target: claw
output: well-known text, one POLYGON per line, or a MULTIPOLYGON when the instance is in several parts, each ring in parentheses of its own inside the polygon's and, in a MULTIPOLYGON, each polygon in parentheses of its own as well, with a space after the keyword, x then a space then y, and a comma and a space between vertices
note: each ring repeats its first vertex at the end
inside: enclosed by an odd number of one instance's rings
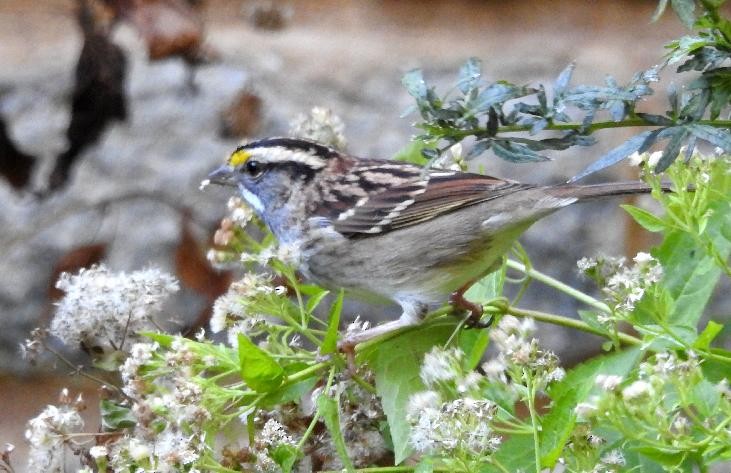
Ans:
POLYGON ((456 311, 466 311, 470 314, 466 320, 466 326, 469 328, 478 328, 482 329, 490 326, 492 322, 492 316, 488 321, 484 322, 481 321, 483 310, 482 306, 474 303, 464 298, 464 294, 472 284, 472 282, 466 284, 456 291, 451 294, 449 298, 450 303, 456 311))

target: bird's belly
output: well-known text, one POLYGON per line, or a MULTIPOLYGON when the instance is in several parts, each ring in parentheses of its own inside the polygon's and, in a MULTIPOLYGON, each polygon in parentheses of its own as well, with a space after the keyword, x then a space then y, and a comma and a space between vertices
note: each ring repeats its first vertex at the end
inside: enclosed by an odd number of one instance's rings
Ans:
POLYGON ((380 237, 354 240, 344 239, 326 251, 306 253, 301 268, 306 277, 330 288, 344 288, 362 299, 389 299, 397 302, 414 301, 431 306, 444 304, 451 293, 495 270, 501 259, 521 231, 515 233, 487 236, 464 243, 440 239, 429 241, 429 245, 409 245, 399 244, 392 238, 399 236, 394 231, 390 238, 380 237))

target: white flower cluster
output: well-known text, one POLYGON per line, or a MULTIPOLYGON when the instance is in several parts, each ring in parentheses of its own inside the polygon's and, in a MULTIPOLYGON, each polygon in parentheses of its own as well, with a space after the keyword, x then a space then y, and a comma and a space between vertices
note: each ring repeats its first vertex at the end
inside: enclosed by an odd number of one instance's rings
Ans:
POLYGON ((37 416, 29 421, 25 433, 26 439, 30 445, 28 456, 27 471, 38 472, 59 472, 64 471, 65 446, 71 435, 79 432, 83 427, 84 423, 79 413, 83 406, 83 401, 80 395, 73 403, 65 388, 61 394, 60 406, 49 405, 37 416))
POLYGON ((492 454, 498 447, 501 439, 492 430, 490 422, 493 418, 497 408, 491 401, 476 398, 479 394, 480 384, 488 381, 477 372, 465 372, 463 365, 464 352, 456 348, 447 349, 435 347, 425 355, 420 374, 422 380, 429 390, 416 393, 410 397, 407 409, 407 420, 411 425, 410 442, 419 453, 438 455, 452 455, 456 453, 477 457, 492 454))
POLYGON ((460 142, 453 145, 433 162, 432 167, 440 169, 446 169, 454 171, 467 171, 467 164, 464 158, 462 145, 460 142))
POLYGON ((234 346, 238 333, 248 334, 265 322, 262 316, 249 313, 248 308, 252 300, 274 293, 275 289, 271 286, 271 280, 268 276, 257 273, 246 273, 242 279, 231 284, 226 294, 222 295, 214 302, 210 324, 211 332, 216 333, 229 329, 229 340, 234 346))
POLYGON ((129 414, 136 419, 134 428, 125 436, 108 445, 110 462, 115 471, 127 471, 134 465, 145 467, 141 471, 176 472, 198 460, 206 448, 204 424, 211 419, 211 414, 203 405, 203 388, 191 379, 193 375, 191 370, 197 359, 185 340, 176 338, 163 356, 155 360, 152 354, 159 349, 158 343, 140 343, 133 345, 130 355, 121 369, 124 393, 133 401, 129 414), (145 372, 139 368, 161 362, 168 370, 167 374, 159 374, 154 378, 155 389, 150 392, 150 380, 144 377, 145 372))
POLYGON ((347 143, 344 133, 344 125, 341 119, 329 109, 321 107, 314 107, 309 114, 299 114, 290 124, 290 136, 312 140, 335 148, 342 151, 346 149, 347 143))
POLYGON ((659 262, 648 253, 640 252, 633 259, 634 265, 627 266, 624 258, 612 258, 608 257, 592 258, 583 258, 576 263, 578 268, 597 282, 602 288, 610 303, 619 310, 626 312, 632 311, 637 303, 641 300, 648 288, 660 281, 663 274, 662 267, 659 262))
POLYGON ((102 264, 88 269, 83 269, 77 274, 63 273, 55 286, 66 293, 58 303, 55 315, 50 325, 50 333, 56 336, 69 346, 76 346, 82 342, 91 346, 120 349, 123 341, 135 337, 138 331, 154 329, 152 323, 153 317, 161 311, 162 304, 169 295, 179 290, 178 282, 173 276, 156 269, 149 269, 128 273, 113 273, 102 264))
MULTIPOLYGON (((506 314, 499 323, 489 334, 498 349, 498 353, 495 358, 482 365, 487 377, 506 383, 509 375, 514 370, 522 371, 528 369, 538 384, 542 388, 549 383, 562 380, 566 373, 559 365, 558 357, 552 352, 540 349, 537 339, 531 337, 536 329, 533 319, 520 319, 506 314)), ((520 379, 523 378, 514 374, 513 378, 520 379)))
POLYGON ((491 454, 499 447, 501 440, 493 431, 490 425, 497 409, 496 405, 488 400, 465 398, 442 402, 438 393, 431 390, 413 395, 408 405, 407 420, 411 423, 410 442, 418 453, 449 455, 458 452, 472 456, 482 456, 491 454))

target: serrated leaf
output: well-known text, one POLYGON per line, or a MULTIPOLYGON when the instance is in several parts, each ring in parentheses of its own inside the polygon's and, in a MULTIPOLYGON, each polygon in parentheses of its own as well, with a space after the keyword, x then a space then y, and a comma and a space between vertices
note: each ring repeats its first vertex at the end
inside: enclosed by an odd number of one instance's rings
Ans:
POLYGON ((320 354, 325 355, 336 352, 337 348, 338 332, 344 297, 344 291, 341 289, 336 300, 332 304, 328 319, 328 327, 320 349, 320 354))
POLYGON ((338 401, 323 394, 319 396, 317 400, 318 412, 324 421, 336 450, 346 470, 350 473, 355 471, 354 467, 349 457, 340 425, 340 417, 338 401))
POLYGON ((645 143, 652 135, 653 131, 646 131, 631 138, 619 146, 611 150, 568 181, 571 183, 581 179, 595 172, 599 171, 615 164, 624 159, 631 154, 641 149, 645 143))
POLYGON ((481 62, 478 58, 472 57, 467 60, 467 62, 461 66, 459 73, 457 86, 462 93, 465 94, 471 90, 478 82, 481 76, 481 71, 482 67, 481 62))
POLYGON ((629 213, 636 222, 645 229, 651 232, 658 232, 664 230, 667 226, 663 220, 650 212, 641 208, 630 205, 621 205, 619 206, 629 213))
POLYGON ((249 387, 258 392, 263 393, 267 393, 273 391, 281 385, 284 375, 284 370, 270 355, 255 345, 245 334, 238 333, 238 348, 240 367, 240 375, 249 387))
POLYGON ((364 354, 375 374, 375 386, 387 419, 394 448, 395 464, 399 464, 411 455, 412 449, 409 443, 410 426, 406 419, 406 412, 409 399, 411 395, 426 389, 419 376, 424 354, 437 345, 444 345, 456 329, 456 321, 440 322, 420 326, 380 344, 372 351, 364 354))
POLYGON ((639 360, 642 354, 639 348, 632 348, 627 350, 597 357, 570 370, 561 381, 550 386, 547 393, 552 400, 552 409, 543 419, 540 435, 541 455, 541 462, 543 466, 551 467, 555 465, 574 427, 576 419, 575 409, 577 405, 587 399, 589 395, 595 387, 595 379, 598 374, 625 375, 630 372, 639 360))

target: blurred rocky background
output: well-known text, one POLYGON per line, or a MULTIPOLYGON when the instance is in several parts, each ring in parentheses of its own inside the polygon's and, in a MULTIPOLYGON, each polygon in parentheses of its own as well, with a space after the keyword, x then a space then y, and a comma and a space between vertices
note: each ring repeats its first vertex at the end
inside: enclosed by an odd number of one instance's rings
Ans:
MULTIPOLYGON (((0 439, 22 447, 23 423, 45 403, 53 401, 61 384, 84 390, 83 382, 69 380, 67 368, 31 367, 19 357, 18 346, 32 328, 48 322, 57 293, 52 286, 59 273, 103 261, 114 270, 133 270, 148 266, 158 266, 180 277, 184 289, 169 308, 171 329, 184 330, 204 323, 208 307, 234 275, 212 271, 204 260, 207 244, 226 208, 227 192, 219 189, 198 190, 200 182, 241 139, 287 134, 291 120, 316 106, 325 107, 343 120, 349 151, 359 156, 390 157, 410 141, 416 116, 399 117, 413 101, 399 83, 404 71, 422 67, 429 80, 447 90, 466 57, 481 57, 487 77, 519 83, 549 83, 571 61, 577 62, 574 83, 601 83, 607 73, 622 81, 660 61, 665 43, 681 34, 682 26, 670 13, 651 25, 655 1, 586 2, 581 0, 545 1, 302 0, 285 2, 230 0, 3 0, 0 4, 0 321, 0 390, 0 439)), ((537 224, 522 240, 538 269, 583 288, 588 285, 576 277, 575 260, 598 252, 631 255, 652 243, 610 202, 571 208, 537 224)), ((602 131, 599 145, 557 155, 550 164, 512 165, 487 155, 480 162, 490 174, 540 183, 564 181, 632 132, 602 131)), ((555 329, 542 332, 541 339, 569 365, 600 349, 598 341, 555 329)), ((576 313, 575 302, 535 284, 523 300, 523 306, 565 314, 576 313)), ((634 170, 621 166, 591 180, 634 178, 634 170)), ((350 311, 375 321, 384 309, 354 304, 350 311)), ((649 106, 663 110, 665 82, 649 106)))

